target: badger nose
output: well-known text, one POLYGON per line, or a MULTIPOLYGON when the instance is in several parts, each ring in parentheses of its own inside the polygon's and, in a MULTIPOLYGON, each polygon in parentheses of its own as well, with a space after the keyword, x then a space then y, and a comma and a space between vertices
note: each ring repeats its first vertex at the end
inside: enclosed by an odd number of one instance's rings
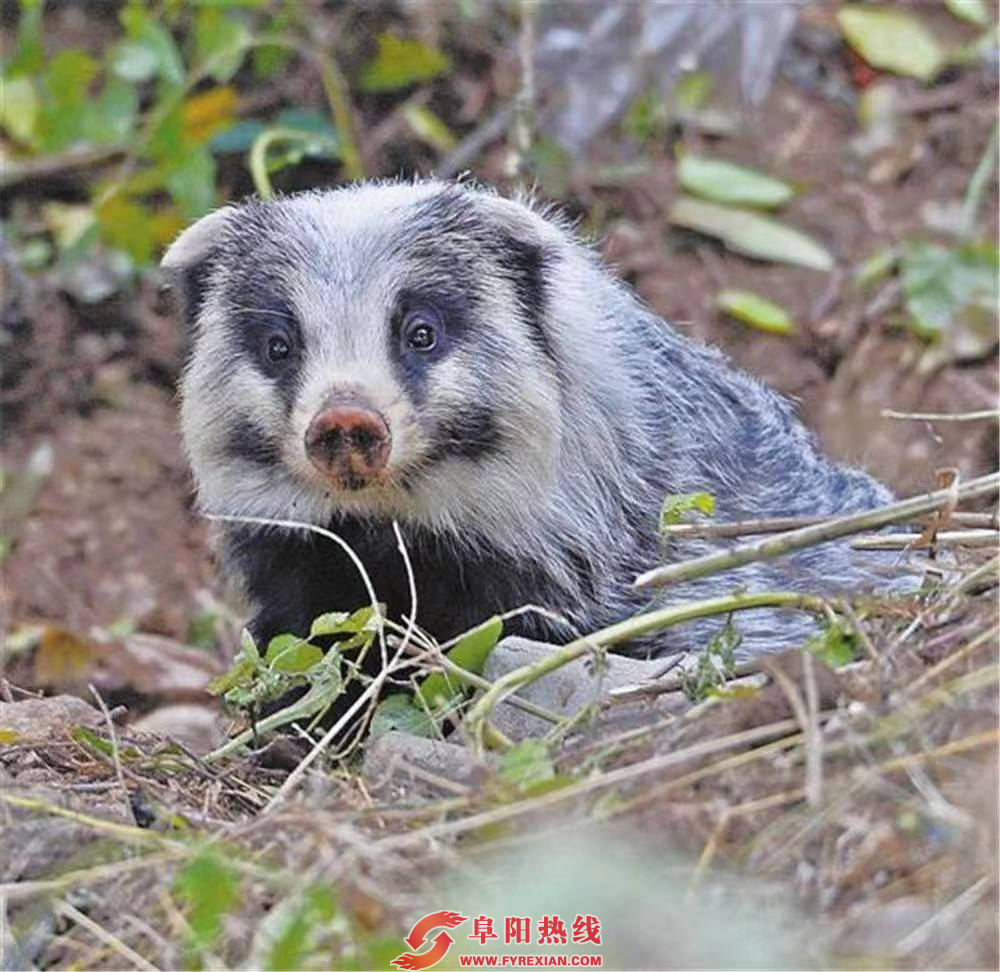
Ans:
POLYGON ((383 417, 364 403, 355 401, 327 403, 312 419, 305 436, 306 453, 315 467, 327 477, 349 488, 360 488, 384 469, 388 461, 391 445, 389 428, 383 417))

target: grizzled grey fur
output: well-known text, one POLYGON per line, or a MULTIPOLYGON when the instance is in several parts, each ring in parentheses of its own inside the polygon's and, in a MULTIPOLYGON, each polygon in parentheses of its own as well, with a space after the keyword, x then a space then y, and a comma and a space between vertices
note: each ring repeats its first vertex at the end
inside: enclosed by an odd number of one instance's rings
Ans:
MULTIPOLYGON (((193 347, 182 385, 183 432, 203 510, 213 513, 309 522, 336 531, 356 550, 394 618, 410 611, 410 597, 391 522, 398 521, 416 572, 418 624, 444 640, 497 613, 532 604, 557 612, 579 631, 591 631, 660 603, 749 589, 833 592, 872 583, 865 564, 845 544, 832 544, 667 590, 652 600, 630 588, 634 577, 664 560, 657 519, 665 495, 705 491, 715 496, 717 520, 856 512, 884 503, 890 494, 867 474, 829 461, 782 397, 729 365, 719 352, 687 340, 647 309, 556 216, 470 185, 430 182, 369 184, 223 208, 186 230, 166 255, 192 327, 193 347), (331 394, 357 395, 386 422, 392 445, 385 473, 370 483, 332 484, 309 462, 302 442, 310 422, 331 394), (437 323, 433 349, 414 349, 401 338, 401 326, 414 312, 437 323)), ((245 525, 225 526, 226 559, 255 605, 254 629, 263 639, 281 631, 307 632, 313 616, 368 603, 355 567, 335 543, 303 531, 245 525)), ((777 651, 808 633, 808 618, 763 609, 738 616, 745 652, 777 651)), ((633 648, 653 655, 702 647, 722 619, 674 628, 633 648)), ((507 626, 525 635, 564 641, 570 629, 528 613, 507 626)), ((666 550, 668 560, 713 550, 707 541, 689 541, 666 550)))

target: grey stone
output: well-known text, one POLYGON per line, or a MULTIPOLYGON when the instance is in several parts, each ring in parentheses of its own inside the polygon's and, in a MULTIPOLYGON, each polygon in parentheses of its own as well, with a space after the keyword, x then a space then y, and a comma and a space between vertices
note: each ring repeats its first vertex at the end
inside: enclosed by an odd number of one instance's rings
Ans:
POLYGON ((71 729, 78 725, 97 726, 105 722, 102 713, 81 699, 71 695, 60 695, 43 698, 32 698, 14 702, 0 702, 0 728, 14 732, 18 741, 37 739, 56 741, 66 736, 71 729))
POLYGON ((389 731, 371 740, 366 744, 362 772, 366 783, 374 790, 384 792, 388 789, 393 791, 392 796, 408 799, 438 797, 443 793, 452 794, 463 792, 465 787, 476 783, 496 760, 488 755, 484 760, 477 759, 471 749, 440 740, 427 738, 400 731, 389 731))
MULTIPOLYGON (((563 666, 522 688, 516 695, 559 716, 571 716, 607 697, 611 690, 648 682, 664 668, 665 659, 647 661, 606 653, 598 665, 592 657, 583 657, 563 666)), ((542 660, 559 647, 555 645, 509 636, 495 647, 486 664, 484 675, 491 683, 513 670, 542 660)), ((518 707, 508 700, 498 706, 491 717, 491 723, 513 741, 542 735, 552 728, 551 723, 518 707)), ((676 700, 654 698, 648 701, 626 703, 603 709, 596 720, 601 726, 623 728, 649 716, 650 711, 670 711, 676 707, 676 700)))

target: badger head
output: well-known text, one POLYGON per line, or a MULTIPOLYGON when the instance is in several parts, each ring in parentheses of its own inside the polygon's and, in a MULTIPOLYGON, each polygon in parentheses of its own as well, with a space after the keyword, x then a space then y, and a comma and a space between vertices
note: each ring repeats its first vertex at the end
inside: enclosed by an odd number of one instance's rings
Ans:
POLYGON ((192 349, 181 385, 183 434, 204 510, 216 513, 331 523, 339 516, 392 517, 459 534, 469 531, 507 532, 547 501, 558 463, 562 426, 557 355, 547 326, 547 278, 561 251, 563 231, 525 206, 466 186, 431 182, 419 184, 385 184, 306 194, 218 209, 186 230, 169 249, 162 264, 172 275, 192 331, 192 349))

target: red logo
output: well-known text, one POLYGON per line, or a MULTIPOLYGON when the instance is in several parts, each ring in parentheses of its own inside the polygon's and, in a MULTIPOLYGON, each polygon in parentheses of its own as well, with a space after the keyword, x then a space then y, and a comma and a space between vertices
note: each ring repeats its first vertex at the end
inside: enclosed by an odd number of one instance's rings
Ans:
POLYGON ((442 931, 434 938, 432 947, 422 953, 415 951, 425 944, 429 932, 438 927, 454 928, 469 919, 453 911, 438 911, 427 915, 416 922, 404 940, 413 951, 403 953, 389 963, 401 970, 421 970, 431 968, 444 958, 454 941, 447 931, 442 931))

